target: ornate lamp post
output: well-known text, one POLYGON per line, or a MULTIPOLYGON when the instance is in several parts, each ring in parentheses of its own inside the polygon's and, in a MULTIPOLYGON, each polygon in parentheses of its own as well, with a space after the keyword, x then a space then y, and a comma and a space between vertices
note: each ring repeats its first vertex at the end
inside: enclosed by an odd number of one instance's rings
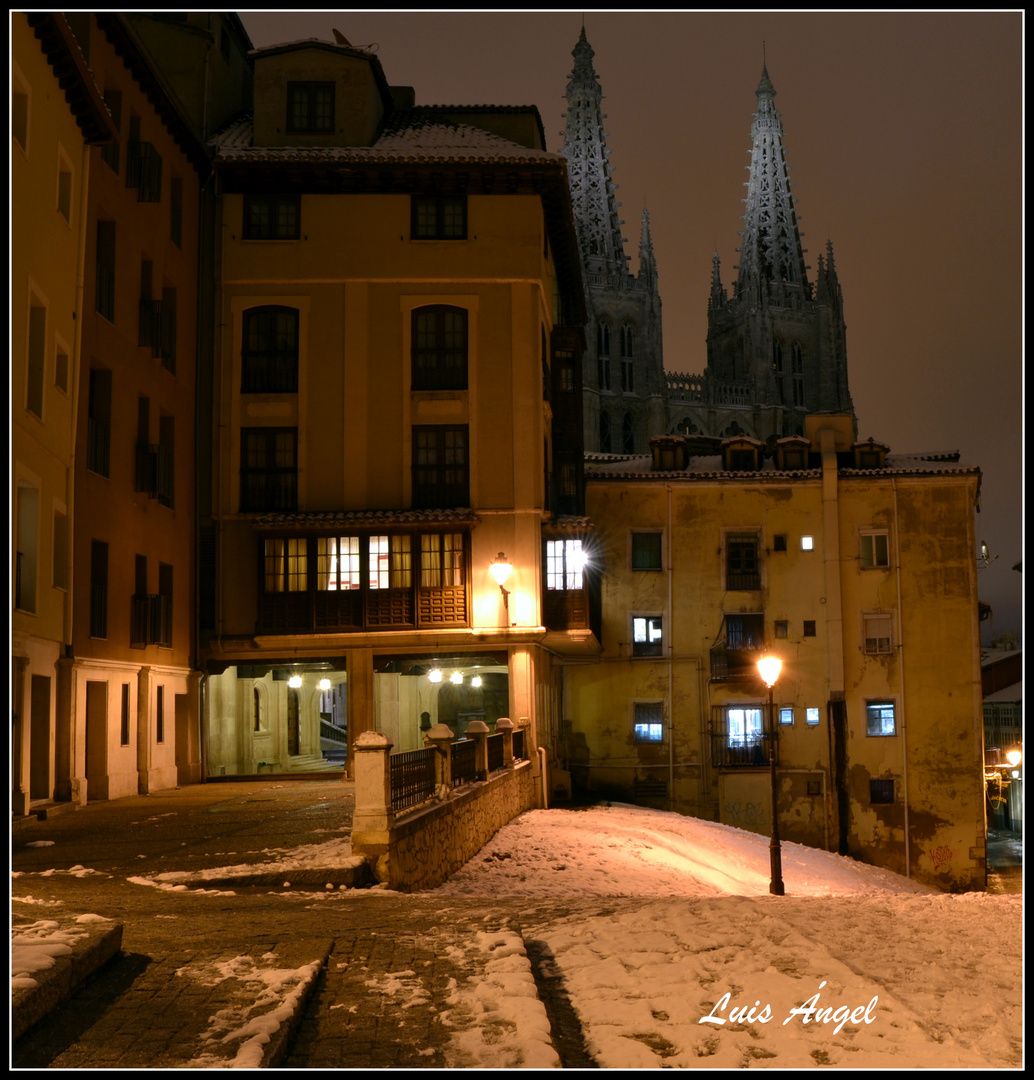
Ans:
POLYGON ((778 735, 778 728, 774 712, 773 689, 781 670, 781 659, 767 654, 757 661, 757 668, 769 691, 769 710, 770 730, 769 757, 771 776, 772 814, 770 849, 771 877, 770 882, 770 894, 781 896, 785 894, 781 870, 781 852, 778 823, 776 764, 776 742, 778 735))

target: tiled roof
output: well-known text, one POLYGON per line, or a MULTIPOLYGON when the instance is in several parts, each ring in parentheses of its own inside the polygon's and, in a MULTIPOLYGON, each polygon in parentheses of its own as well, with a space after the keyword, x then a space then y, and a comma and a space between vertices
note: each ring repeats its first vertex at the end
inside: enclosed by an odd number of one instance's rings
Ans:
POLYGON ((309 512, 297 511, 265 514, 253 520, 253 527, 257 529, 361 527, 416 525, 476 525, 480 520, 471 508, 455 508, 451 509, 421 509, 309 512))
POLYGON ((435 122, 426 110, 402 110, 372 147, 253 147, 253 117, 247 114, 232 123, 211 139, 218 161, 297 161, 302 162, 341 161, 368 163, 402 164, 419 161, 447 161, 507 164, 527 164, 533 162, 564 163, 563 155, 528 148, 473 126, 435 122))

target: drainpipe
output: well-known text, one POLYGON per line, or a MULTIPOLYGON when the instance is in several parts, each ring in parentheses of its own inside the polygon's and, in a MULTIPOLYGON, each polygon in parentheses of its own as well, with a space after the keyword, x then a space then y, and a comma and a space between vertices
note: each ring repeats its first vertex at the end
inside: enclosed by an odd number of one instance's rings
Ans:
POLYGON ((896 625, 899 661, 900 703, 900 726, 902 745, 902 775, 904 818, 905 873, 906 879, 911 877, 908 782, 907 767, 907 745, 904 647, 902 625, 902 614, 901 569, 898 515, 898 504, 896 478, 892 476, 892 483, 894 514, 894 546, 896 593, 896 625))
POLYGON ((665 485, 667 493, 667 613, 669 628, 667 636, 667 651, 668 655, 667 670, 669 717, 669 811, 675 810, 674 790, 674 719, 673 674, 673 634, 674 628, 673 593, 672 487, 669 483, 665 485))
POLYGON ((547 752, 545 747, 538 746, 537 751, 539 759, 540 769, 540 779, 542 802, 543 809, 548 809, 547 784, 547 752))

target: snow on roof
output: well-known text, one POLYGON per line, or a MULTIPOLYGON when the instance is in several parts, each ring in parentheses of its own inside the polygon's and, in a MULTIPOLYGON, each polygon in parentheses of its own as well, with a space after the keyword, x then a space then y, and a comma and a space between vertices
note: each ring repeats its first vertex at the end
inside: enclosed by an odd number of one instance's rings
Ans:
POLYGON ((984 703, 1003 704, 1022 702, 1023 698, 1022 685, 1022 680, 1003 688, 983 698, 984 703))
POLYGON ((426 109, 401 111, 373 146, 341 146, 311 147, 281 146, 253 147, 253 117, 245 114, 211 138, 210 143, 216 150, 216 161, 314 161, 409 162, 423 160, 526 164, 532 162, 565 162, 563 155, 528 148, 472 125, 436 122, 426 109))

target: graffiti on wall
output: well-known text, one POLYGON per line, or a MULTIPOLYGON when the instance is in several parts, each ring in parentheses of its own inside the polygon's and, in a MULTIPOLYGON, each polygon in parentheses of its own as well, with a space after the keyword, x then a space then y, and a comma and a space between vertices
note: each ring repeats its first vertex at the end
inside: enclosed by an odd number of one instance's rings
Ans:
POLYGON ((955 851, 946 845, 942 845, 929 852, 935 871, 939 871, 942 866, 951 862, 955 856, 955 851))
POLYGON ((767 816, 765 803, 756 802, 740 802, 725 803, 723 818, 724 823, 747 829, 754 830, 767 827, 767 816))

